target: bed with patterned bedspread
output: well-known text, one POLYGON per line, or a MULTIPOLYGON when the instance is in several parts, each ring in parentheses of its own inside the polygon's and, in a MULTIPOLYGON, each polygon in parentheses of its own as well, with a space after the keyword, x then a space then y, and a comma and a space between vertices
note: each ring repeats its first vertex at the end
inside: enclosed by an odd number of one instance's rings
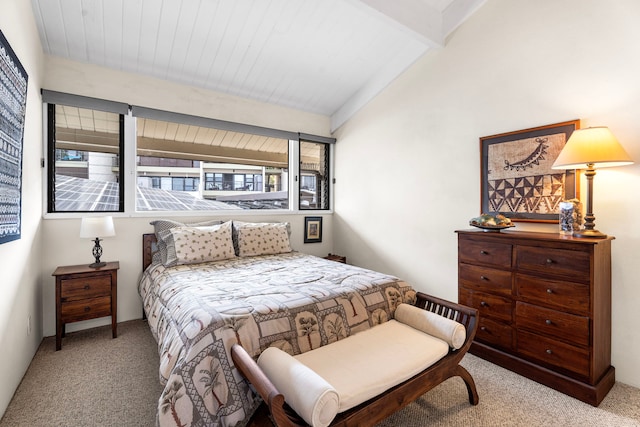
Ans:
POLYGON ((231 362, 230 347, 239 342, 254 358, 271 345, 293 354, 299 354, 330 343, 389 320, 398 304, 415 302, 415 291, 406 283, 392 276, 296 252, 286 252, 277 254, 235 257, 224 260, 166 266, 156 258, 144 272, 139 284, 139 289, 150 328, 158 344, 160 360, 160 379, 165 387, 158 403, 157 425, 162 426, 243 426, 260 402, 231 362))

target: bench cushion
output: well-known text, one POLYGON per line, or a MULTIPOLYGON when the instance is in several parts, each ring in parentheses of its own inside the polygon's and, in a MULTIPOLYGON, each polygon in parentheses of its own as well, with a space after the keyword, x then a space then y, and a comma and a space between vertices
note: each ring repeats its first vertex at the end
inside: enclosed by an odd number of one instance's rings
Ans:
POLYGON ((339 412, 345 411, 378 395, 392 387, 418 374, 448 354, 449 346, 445 341, 426 334, 412 327, 395 320, 391 320, 367 330, 355 334, 347 338, 296 356, 295 358, 313 370, 334 387, 339 396, 339 412))

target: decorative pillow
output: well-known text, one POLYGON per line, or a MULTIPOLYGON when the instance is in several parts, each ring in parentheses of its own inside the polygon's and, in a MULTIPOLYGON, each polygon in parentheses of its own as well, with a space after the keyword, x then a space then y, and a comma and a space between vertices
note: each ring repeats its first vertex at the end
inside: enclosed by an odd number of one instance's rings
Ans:
POLYGON ((288 223, 234 223, 234 230, 236 231, 237 255, 241 257, 287 253, 292 251, 290 245, 288 227, 288 223))
POLYGON ((255 223, 238 221, 234 220, 233 223, 233 239, 236 255, 239 255, 238 234, 238 229, 247 226, 271 225, 276 224, 286 224, 287 234, 289 238, 291 235, 291 231, 290 224, 287 222, 283 223, 279 222, 269 222, 255 223))
POLYGON ((154 227, 154 232, 156 236, 157 243, 161 261, 163 264, 166 263, 167 257, 167 246, 165 240, 169 234, 163 232, 172 229, 170 228, 190 226, 193 227, 218 225, 224 222, 220 220, 211 220, 195 223, 188 224, 173 220, 165 219, 161 219, 159 220, 155 220, 149 223, 154 227))
POLYGON ((444 317, 432 312, 405 303, 401 303, 396 310, 394 316, 396 320, 444 341, 451 347, 458 350, 464 343, 466 338, 466 330, 464 326, 458 322, 444 317))
POLYGON ((175 227, 161 232, 167 245, 167 258, 164 265, 168 267, 178 265, 191 264, 222 260, 236 257, 232 242, 231 221, 219 225, 215 225, 206 227, 175 227))

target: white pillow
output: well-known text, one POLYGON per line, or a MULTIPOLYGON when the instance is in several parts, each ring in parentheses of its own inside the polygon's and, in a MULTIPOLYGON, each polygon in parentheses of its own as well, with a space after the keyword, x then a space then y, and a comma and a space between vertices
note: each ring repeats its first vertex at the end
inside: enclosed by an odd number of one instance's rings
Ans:
POLYGON ((339 407, 339 397, 337 391, 326 381, 312 370, 287 353, 275 347, 270 347, 261 353, 257 362, 259 366, 269 379, 284 396, 287 403, 311 426, 328 426, 337 414, 339 407))
MULTIPOLYGON (((170 228, 190 226, 190 227, 207 226, 220 224, 224 221, 216 220, 209 220, 201 222, 188 224, 173 220, 167 219, 160 219, 149 222, 154 227, 154 231, 156 238, 158 251, 160 254, 162 264, 167 264, 168 249, 166 239, 171 236, 169 232, 170 228)), ((175 257, 175 252, 169 256, 175 257)))
POLYGON ((287 253, 292 251, 290 245, 288 227, 288 223, 235 223, 234 226, 237 236, 237 254, 241 257, 287 253))
POLYGON ((464 326, 458 322, 444 317, 432 312, 402 302, 395 311, 394 317, 396 320, 444 341, 448 343, 451 348, 458 349, 464 344, 466 337, 466 330, 464 326))
POLYGON ((235 258, 235 253, 232 240, 231 221, 218 225, 214 225, 206 227, 177 227, 169 229, 170 238, 167 236, 166 242, 168 251, 165 266, 169 266, 200 263, 235 258))

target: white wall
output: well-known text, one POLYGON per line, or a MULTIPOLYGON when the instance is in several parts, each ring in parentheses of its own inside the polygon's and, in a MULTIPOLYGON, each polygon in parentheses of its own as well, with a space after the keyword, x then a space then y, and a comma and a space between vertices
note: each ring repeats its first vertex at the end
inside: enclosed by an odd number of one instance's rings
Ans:
MULTIPOLYGON (((114 220, 116 236, 102 240, 103 254, 101 261, 119 261, 117 311, 118 322, 142 318, 142 303, 136 287, 142 272, 142 233, 153 233, 153 228, 148 222, 161 217, 167 219, 171 216, 143 217, 128 217, 115 215, 114 220)), ((94 261, 91 251, 94 243, 87 239, 79 239, 80 218, 72 219, 47 219, 42 221, 42 238, 46 254, 42 259, 42 294, 43 330, 44 336, 55 336, 55 280, 51 275, 58 265, 67 265, 88 264, 94 261)), ((198 217, 174 217, 173 219, 186 222, 194 222, 215 217, 225 220, 230 219, 238 219, 244 221, 286 221, 291 223, 291 245, 294 250, 324 257, 333 250, 331 235, 332 225, 332 215, 323 215, 323 238, 321 243, 303 244, 304 215, 241 212, 232 217, 228 214, 220 216, 210 215, 198 217)), ((110 317, 88 321, 78 322, 67 325, 66 331, 70 332, 95 326, 110 324, 110 317)))
POLYGON ((156 109, 278 129, 324 136, 330 136, 330 117, 308 113, 202 89, 173 83, 150 77, 117 71, 93 65, 76 62, 46 55, 46 71, 43 87, 50 90, 127 103, 156 109))
POLYGON ((0 0, 0 28, 28 74, 28 87, 25 129, 23 142, 21 239, 0 245, 0 269, 2 273, 0 307, 0 346, 2 353, 0 367, 0 416, 2 415, 38 347, 42 337, 42 327, 40 277, 41 242, 39 226, 41 214, 41 171, 40 166, 42 135, 42 106, 39 92, 42 75, 42 54, 30 2, 22 0, 0 0), (31 333, 27 335, 27 324, 31 316, 31 333))
MULTIPOLYGON (((632 0, 603 1, 599 0, 489 0, 473 17, 449 37, 445 49, 426 55, 337 131, 336 178, 336 213, 333 218, 335 251, 345 255, 356 264, 396 274, 420 289, 448 299, 457 300, 457 242, 454 230, 468 228, 468 220, 479 214, 479 137, 580 118, 583 127, 603 125, 609 126, 638 164, 597 171, 594 204, 597 228, 614 236, 612 260, 613 313, 612 360, 619 381, 640 387, 640 331, 636 328, 640 291, 637 280, 640 275, 640 228, 635 224, 640 205, 637 189, 640 184, 640 32, 640 2, 632 0)), ((557 226, 518 223, 517 228, 554 232, 557 226)))

